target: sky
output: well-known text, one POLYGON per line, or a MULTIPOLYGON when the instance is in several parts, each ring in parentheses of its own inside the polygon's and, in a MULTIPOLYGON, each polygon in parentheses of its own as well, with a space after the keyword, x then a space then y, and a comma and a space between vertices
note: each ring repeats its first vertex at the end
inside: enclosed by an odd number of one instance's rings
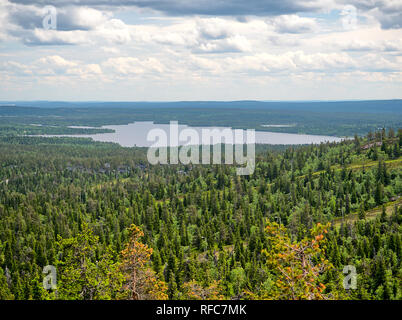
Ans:
POLYGON ((306 100, 393 99, 402 98, 402 0, 156 0, 86 0, 64 1, 0 0, 0 100, 129 101, 254 100, 306 100))

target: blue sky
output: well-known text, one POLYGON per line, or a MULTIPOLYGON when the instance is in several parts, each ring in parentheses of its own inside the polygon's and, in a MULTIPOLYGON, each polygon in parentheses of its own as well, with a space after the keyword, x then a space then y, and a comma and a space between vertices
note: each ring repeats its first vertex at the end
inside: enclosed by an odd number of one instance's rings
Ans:
POLYGON ((385 99, 402 98, 402 0, 247 0, 192 0, 120 0, 50 1, 0 0, 0 100, 101 100, 120 101, 233 100, 251 99, 262 100, 302 100, 385 99), (55 6, 57 23, 55 29, 43 28, 43 20, 50 22, 48 5, 55 6))

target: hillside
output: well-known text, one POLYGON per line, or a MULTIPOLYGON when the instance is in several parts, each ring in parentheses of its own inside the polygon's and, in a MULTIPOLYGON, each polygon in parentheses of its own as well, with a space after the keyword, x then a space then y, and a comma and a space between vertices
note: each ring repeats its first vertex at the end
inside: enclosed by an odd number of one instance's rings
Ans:
POLYGON ((365 137, 336 144, 280 149, 260 148, 257 154, 256 169, 252 176, 237 177, 234 166, 148 165, 145 148, 121 148, 117 144, 97 143, 87 139, 18 137, 0 137, 0 299, 118 299, 122 298, 161 299, 402 299, 401 284, 402 160, 401 155, 402 131, 382 130, 365 137), (44 290, 42 286, 42 268, 47 265, 55 265, 58 271, 58 291, 44 290), (357 273, 357 290, 344 290, 342 269, 348 265, 355 265, 357 273), (134 295, 124 277, 133 260, 137 264, 138 290, 134 295), (300 251, 307 256, 307 260, 300 264, 300 251))

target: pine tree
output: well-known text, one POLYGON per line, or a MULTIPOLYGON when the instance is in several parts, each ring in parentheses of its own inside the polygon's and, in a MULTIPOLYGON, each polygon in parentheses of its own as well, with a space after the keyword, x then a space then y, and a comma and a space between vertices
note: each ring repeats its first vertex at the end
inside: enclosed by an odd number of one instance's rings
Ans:
POLYGON ((6 277, 2 268, 0 266, 0 300, 12 300, 14 299, 14 295, 12 294, 8 285, 6 277))
POLYGON ((57 245, 59 249, 59 257, 56 262, 57 278, 57 296, 61 299, 81 299, 85 300, 108 299, 115 298, 121 286, 122 280, 122 275, 118 270, 118 263, 113 261, 114 251, 110 248, 106 248, 103 254, 99 254, 100 249, 99 238, 93 234, 93 232, 85 222, 82 226, 82 232, 75 237, 66 239, 59 238, 57 245))
POLYGON ((140 228, 132 224, 129 230, 130 237, 123 250, 121 253, 122 259, 120 269, 124 276, 124 280, 122 297, 134 300, 152 299, 161 300, 166 299, 166 284, 162 281, 158 280, 154 271, 148 266, 153 249, 140 242, 140 239, 144 234, 140 228))
POLYGON ((380 219, 380 220, 383 224, 386 220, 386 209, 385 205, 382 205, 382 211, 380 219))
POLYGON ((359 209, 358 216, 358 217, 360 220, 364 220, 366 217, 364 208, 363 204, 361 204, 359 209))
POLYGON ((175 278, 172 271, 170 271, 169 278, 168 287, 167 292, 169 300, 176 300, 178 297, 177 284, 175 280, 175 278))
POLYGON ((375 200, 377 204, 378 205, 382 204, 383 200, 383 187, 382 183, 378 183, 376 184, 375 195, 375 200))
POLYGON ((263 252, 267 260, 267 267, 275 272, 276 278, 275 287, 271 292, 266 294, 263 298, 284 299, 325 299, 328 297, 323 293, 325 286, 320 280, 320 274, 325 271, 329 270, 333 267, 326 258, 324 249, 326 240, 324 236, 328 231, 329 224, 325 226, 318 224, 312 229, 309 237, 305 237, 299 242, 293 243, 288 235, 285 227, 274 222, 267 225, 266 230, 271 246, 271 250, 264 250, 263 252))

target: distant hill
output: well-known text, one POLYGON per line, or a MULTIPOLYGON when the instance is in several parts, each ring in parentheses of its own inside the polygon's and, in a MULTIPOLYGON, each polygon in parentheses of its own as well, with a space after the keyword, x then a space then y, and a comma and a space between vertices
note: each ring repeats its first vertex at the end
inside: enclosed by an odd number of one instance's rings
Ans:
POLYGON ((76 102, 54 101, 8 101, 0 102, 1 105, 48 108, 141 108, 208 108, 251 109, 258 110, 262 109, 273 110, 325 112, 360 113, 393 113, 402 114, 402 100, 369 100, 367 101, 299 101, 295 102, 275 101, 190 101, 168 102, 76 102))

